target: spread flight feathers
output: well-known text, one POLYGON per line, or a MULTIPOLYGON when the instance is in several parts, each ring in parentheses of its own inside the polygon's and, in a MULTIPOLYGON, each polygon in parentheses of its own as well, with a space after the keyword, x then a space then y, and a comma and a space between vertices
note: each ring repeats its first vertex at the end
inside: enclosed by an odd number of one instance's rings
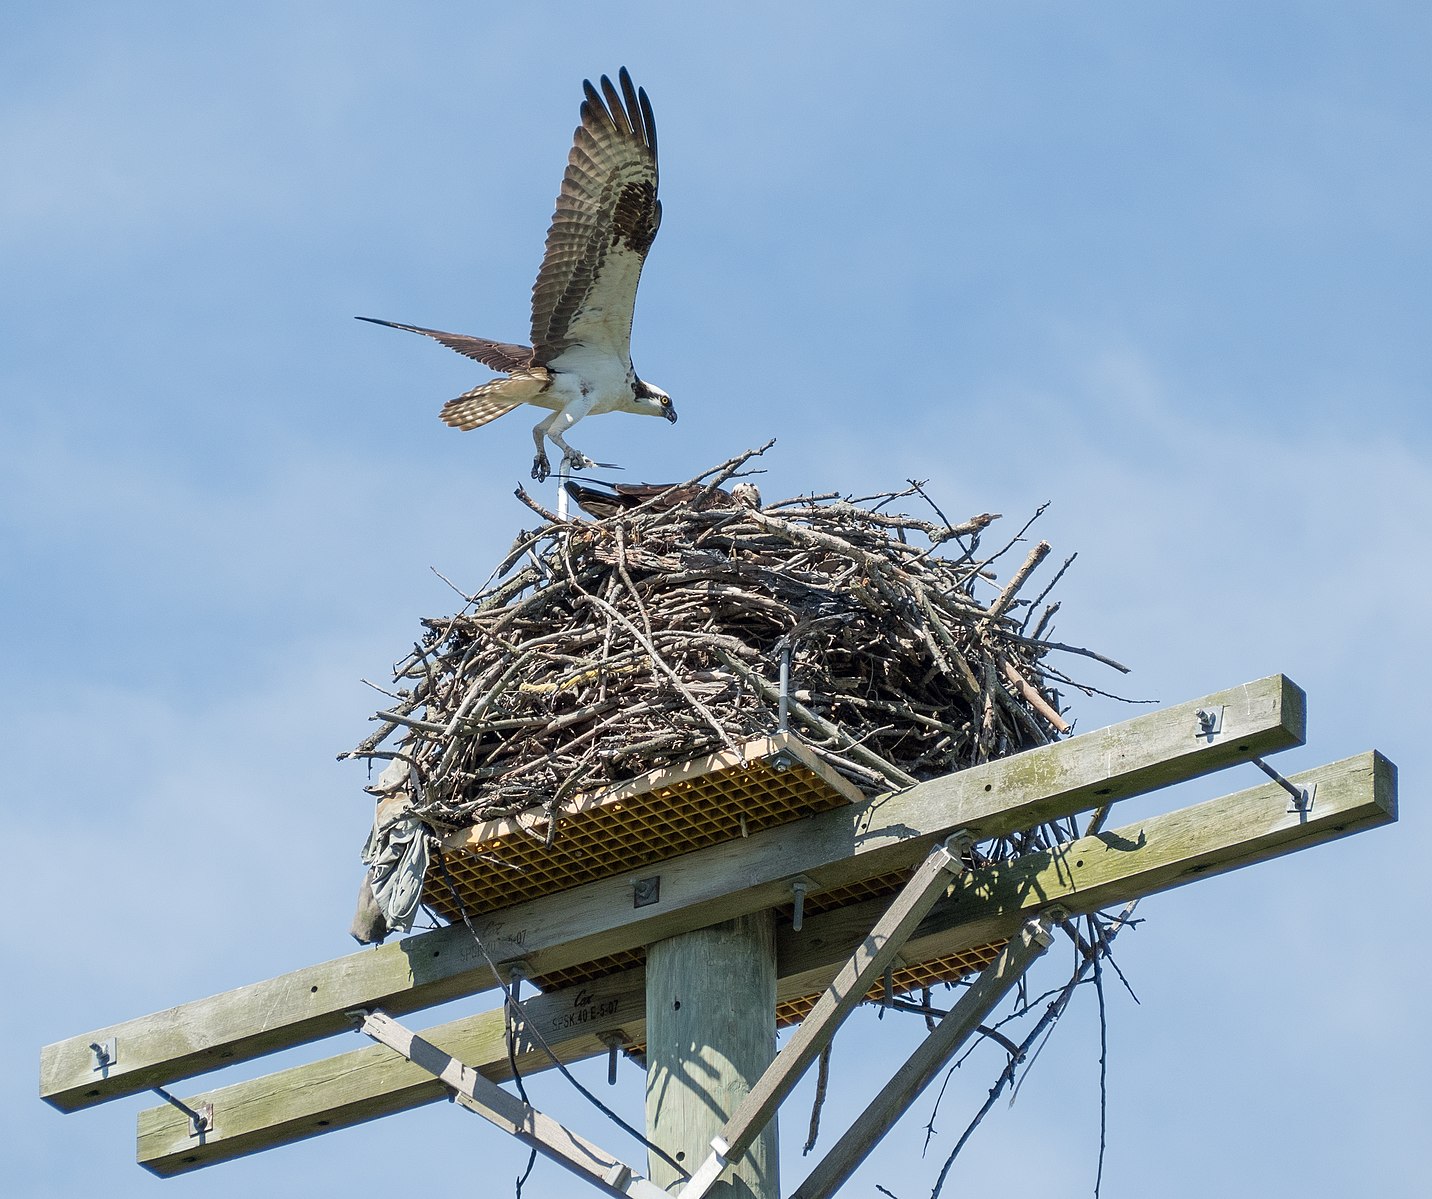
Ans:
POLYGON ((637 377, 630 359, 630 338, 636 292, 644 262, 660 223, 655 121, 645 90, 635 88, 625 68, 620 69, 617 86, 603 75, 599 87, 584 81, 585 97, 532 296, 531 347, 370 318, 358 318, 425 335, 507 376, 480 385, 443 405, 442 420, 459 429, 476 428, 525 403, 552 411, 532 429, 536 448, 532 477, 545 480, 550 470, 544 441, 551 440, 575 470, 596 465, 566 442, 564 435, 585 416, 620 411, 678 419, 669 394, 637 377))

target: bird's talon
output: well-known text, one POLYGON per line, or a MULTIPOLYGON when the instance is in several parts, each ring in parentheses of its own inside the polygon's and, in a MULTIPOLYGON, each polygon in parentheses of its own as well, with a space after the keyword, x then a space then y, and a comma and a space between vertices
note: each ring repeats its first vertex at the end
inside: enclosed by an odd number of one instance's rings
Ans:
POLYGON ((534 460, 531 473, 531 477, 538 482, 542 482, 546 480, 550 473, 550 464, 545 454, 539 454, 534 460))

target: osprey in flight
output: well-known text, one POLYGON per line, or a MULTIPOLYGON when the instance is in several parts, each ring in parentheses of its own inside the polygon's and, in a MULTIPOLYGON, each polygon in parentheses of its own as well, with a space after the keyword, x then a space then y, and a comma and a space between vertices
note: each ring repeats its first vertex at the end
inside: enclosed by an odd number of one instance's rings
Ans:
POLYGON ((533 428, 536 453, 531 475, 540 482, 551 473, 543 439, 559 447, 567 464, 577 470, 599 466, 567 443, 563 436, 586 415, 622 411, 678 419, 669 394, 637 377, 630 359, 630 336, 636 292, 642 267, 660 224, 656 133, 651 106, 644 90, 635 88, 625 67, 619 73, 620 91, 603 75, 599 89, 584 80, 585 97, 534 290, 530 347, 363 317, 358 319, 423 334, 506 375, 476 387, 442 406, 441 419, 460 430, 480 427, 524 403, 553 411, 533 428))

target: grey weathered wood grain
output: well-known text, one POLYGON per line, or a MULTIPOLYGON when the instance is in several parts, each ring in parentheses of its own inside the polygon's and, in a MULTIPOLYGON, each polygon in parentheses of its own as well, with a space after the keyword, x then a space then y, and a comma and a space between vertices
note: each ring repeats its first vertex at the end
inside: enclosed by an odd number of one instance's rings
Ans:
POLYGON ((1051 937, 1041 928, 1036 934, 1028 926, 1016 935, 970 987, 964 990, 955 1004, 828 1151, 789 1199, 826 1199, 836 1193, 923 1090, 948 1063, 1048 946, 1051 937))
MULTIPOLYGON (((686 1175, 706 1153, 712 1137, 763 1076, 776 1053, 776 961, 773 913, 766 911, 665 939, 647 948, 646 1134, 650 1141, 684 1165, 686 1175)), ((780 1199, 779 1160, 776 1127, 767 1126, 729 1176, 725 1199, 780 1199)), ((647 1171, 652 1182, 676 1194, 685 1176, 655 1154, 648 1155, 647 1171)))
MULTIPOLYGON (((989 838, 1219 769, 1252 753, 1267 754, 1302 742, 1305 724, 1304 693, 1283 676, 1274 676, 807 819, 475 918, 484 943, 498 964, 524 959, 538 976, 781 903, 793 875, 812 878, 811 894, 915 865, 938 839, 961 827, 989 838), (631 890, 634 878, 653 874, 662 876, 660 903, 634 909, 631 890), (1222 732, 1198 736, 1198 709, 1223 708, 1222 732)), ((459 925, 422 934, 48 1045, 42 1050, 40 1096, 62 1110, 74 1110, 343 1031, 352 1008, 377 1006, 396 1016, 496 985, 468 930, 459 925), (118 1042, 118 1064, 96 1073, 89 1043, 113 1037, 118 1042)))
MULTIPOLYGON (((956 894, 938 904, 906 943, 901 957, 914 964, 1008 938, 1031 916, 1053 902, 1075 914, 1172 888, 1396 820, 1396 772, 1384 757, 1369 753, 1294 776, 1299 785, 1317 784, 1316 802, 1306 820, 1287 812, 1287 793, 1271 783, 1075 841, 1057 853, 1032 854, 1009 865, 969 872, 956 894)), ((441 1099, 441 1086, 395 1055, 375 1045, 184 1099, 190 1107, 213 1103, 217 1133, 201 1146, 191 1140, 184 1117, 168 1104, 144 1110, 138 1120, 138 1161, 159 1175, 180 1173, 441 1099)), ((531 999, 527 1011, 562 1060, 570 1062, 605 1052, 604 1036, 618 1029, 633 1042, 645 1039, 644 971, 638 969, 531 999)), ((828 984, 889 902, 876 900, 807 918, 801 934, 786 928, 778 935, 778 999, 814 994, 828 984)), ((509 1078, 499 1010, 445 1024, 422 1034, 495 1081, 509 1078)), ((545 1058, 522 1045, 518 1067, 525 1073, 545 1068, 545 1058)))

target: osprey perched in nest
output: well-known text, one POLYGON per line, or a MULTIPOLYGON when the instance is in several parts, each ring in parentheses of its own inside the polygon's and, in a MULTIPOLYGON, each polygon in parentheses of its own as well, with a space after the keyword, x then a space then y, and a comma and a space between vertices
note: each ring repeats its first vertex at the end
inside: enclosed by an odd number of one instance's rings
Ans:
POLYGON ((585 97, 534 290, 530 347, 363 317, 358 319, 420 333, 505 374, 445 403, 440 418, 460 430, 480 427, 524 403, 552 410, 533 430, 536 450, 531 476, 541 482, 551 472, 543 439, 551 439, 574 470, 598 465, 565 442, 564 435, 585 415, 621 411, 678 419, 669 394, 637 377, 630 359, 630 336, 636 292, 642 267, 660 223, 656 137, 652 108, 643 89, 635 88, 625 67, 619 73, 620 91, 603 75, 599 90, 584 80, 585 97))
POLYGON ((708 493, 700 483, 684 484, 610 484, 611 491, 600 491, 568 480, 564 486, 567 493, 585 513, 597 519, 604 519, 642 508, 652 513, 666 512, 683 505, 689 505, 705 494, 705 508, 725 508, 746 507, 759 509, 761 505, 760 493, 754 484, 744 482, 727 491, 718 487, 708 493))

